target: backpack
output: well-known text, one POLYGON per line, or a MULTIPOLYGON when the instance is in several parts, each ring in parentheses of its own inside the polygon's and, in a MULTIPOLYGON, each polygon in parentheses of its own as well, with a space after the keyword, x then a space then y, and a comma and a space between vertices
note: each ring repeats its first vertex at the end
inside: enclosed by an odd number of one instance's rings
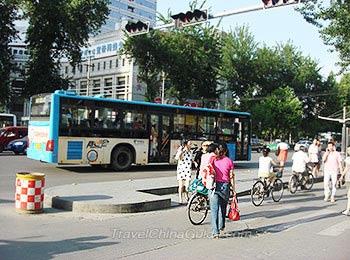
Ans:
POLYGON ((214 156, 212 157, 211 157, 208 164, 202 171, 202 181, 205 187, 210 190, 215 188, 215 171, 213 165, 213 161, 214 163, 215 156, 214 156))

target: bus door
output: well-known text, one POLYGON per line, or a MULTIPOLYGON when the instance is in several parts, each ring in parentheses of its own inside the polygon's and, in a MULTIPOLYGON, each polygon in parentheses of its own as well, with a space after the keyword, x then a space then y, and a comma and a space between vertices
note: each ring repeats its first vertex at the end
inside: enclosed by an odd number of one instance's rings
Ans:
POLYGON ((243 121, 235 122, 235 125, 234 130, 237 144, 236 149, 236 160, 249 160, 250 153, 248 147, 250 135, 249 122, 248 120, 241 120, 243 121))
POLYGON ((149 162, 169 162, 170 146, 170 135, 169 131, 170 127, 170 120, 169 116, 161 115, 151 115, 150 119, 151 125, 151 131, 149 147, 149 162))

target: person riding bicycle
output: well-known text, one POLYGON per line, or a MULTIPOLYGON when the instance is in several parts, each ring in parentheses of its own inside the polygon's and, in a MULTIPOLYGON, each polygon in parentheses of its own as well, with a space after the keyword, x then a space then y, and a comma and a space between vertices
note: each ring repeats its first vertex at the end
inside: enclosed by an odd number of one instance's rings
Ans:
POLYGON ((300 146, 299 150, 293 154, 292 159, 293 164, 292 165, 292 171, 296 173, 300 173, 304 174, 306 172, 307 168, 307 163, 309 162, 309 158, 306 152, 308 152, 307 151, 306 147, 302 146, 300 146))
POLYGON ((283 167, 284 166, 280 165, 270 157, 269 156, 270 149, 268 147, 264 146, 263 149, 263 156, 260 156, 259 160, 259 164, 258 177, 261 178, 269 178, 270 184, 272 186, 276 178, 276 174, 272 169, 272 165, 277 166, 283 168, 283 167))

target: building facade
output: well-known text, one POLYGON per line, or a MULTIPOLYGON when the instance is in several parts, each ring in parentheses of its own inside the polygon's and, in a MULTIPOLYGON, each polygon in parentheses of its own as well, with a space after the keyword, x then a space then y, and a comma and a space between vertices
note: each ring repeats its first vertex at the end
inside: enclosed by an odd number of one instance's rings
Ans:
POLYGON ((80 95, 87 95, 91 96, 102 95, 108 98, 127 100, 133 100, 144 101, 145 87, 138 77, 138 68, 134 62, 134 58, 119 54, 119 52, 124 42, 125 37, 123 29, 128 20, 121 20, 117 25, 116 30, 110 32, 102 33, 94 37, 90 37, 90 48, 82 50, 82 63, 73 68, 68 61, 62 61, 61 66, 61 71, 62 77, 70 79, 70 85, 69 90, 77 92, 80 95))
POLYGON ((112 31, 116 29, 115 26, 123 19, 134 21, 140 21, 144 22, 149 21, 151 25, 155 25, 156 19, 157 0, 110 0, 109 9, 110 9, 110 13, 107 20, 105 25, 103 25, 101 29, 102 33, 112 31))

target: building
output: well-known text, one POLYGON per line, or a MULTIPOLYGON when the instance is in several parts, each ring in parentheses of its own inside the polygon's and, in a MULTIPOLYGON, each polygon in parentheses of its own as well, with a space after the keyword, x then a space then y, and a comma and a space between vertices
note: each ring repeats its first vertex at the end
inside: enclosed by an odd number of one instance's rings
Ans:
MULTIPOLYGON (((149 21, 151 25, 155 25, 157 0, 111 0, 109 5, 110 11, 106 24, 102 26, 100 34, 90 38, 90 49, 82 49, 82 56, 83 62, 75 68, 72 68, 67 61, 63 61, 62 66, 62 76, 70 78, 72 84, 70 89, 76 91, 81 95, 98 95, 102 94, 107 97, 129 100, 144 100, 145 89, 141 81, 137 78, 138 70, 137 66, 135 66, 132 58, 123 57, 118 55, 118 50, 122 47, 124 35, 123 30, 128 21, 149 21)), ((15 113, 20 119, 23 115, 28 116, 28 102, 26 102, 20 97, 24 87, 24 79, 22 74, 19 69, 24 70, 29 57, 26 52, 26 46, 24 42, 26 29, 28 25, 26 21, 19 21, 15 26, 20 33, 20 37, 17 41, 10 44, 11 51, 14 56, 13 62, 17 65, 18 70, 11 72, 11 90, 16 98, 11 101, 6 112, 15 113)), ((27 116, 22 119, 27 120, 27 116)))
POLYGON ((123 29, 128 21, 124 20, 117 23, 116 30, 109 32, 102 33, 89 39, 90 47, 82 50, 82 58, 83 62, 75 67, 70 66, 69 61, 62 61, 61 66, 62 77, 70 79, 71 85, 68 90, 76 91, 80 95, 88 95, 92 96, 99 95, 103 95, 108 98, 128 100, 144 100, 145 89, 144 85, 138 78, 138 67, 135 65, 132 57, 127 57, 118 53, 123 44, 125 36, 123 29))
POLYGON ((151 25, 155 25, 156 18, 157 0, 110 0, 109 9, 110 9, 110 13, 107 20, 105 25, 103 25, 101 29, 102 33, 112 31, 116 29, 115 25, 123 19, 134 21, 140 21, 144 22, 149 21, 151 25))

